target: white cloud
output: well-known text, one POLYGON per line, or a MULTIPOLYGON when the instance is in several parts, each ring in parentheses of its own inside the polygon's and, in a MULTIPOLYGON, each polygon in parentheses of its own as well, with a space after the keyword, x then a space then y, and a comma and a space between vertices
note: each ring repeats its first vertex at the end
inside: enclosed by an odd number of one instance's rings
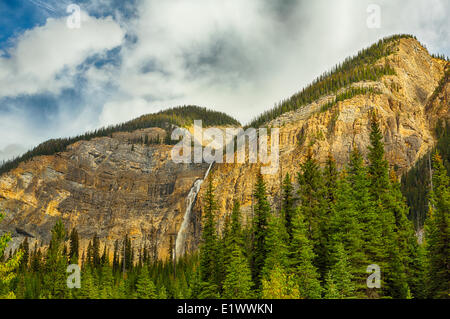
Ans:
POLYGON ((82 12, 81 29, 71 29, 66 26, 66 18, 55 19, 48 18, 45 25, 27 31, 16 40, 16 46, 9 52, 12 57, 0 58, 0 83, 0 96, 15 96, 21 94, 34 94, 44 92, 58 93, 63 88, 73 86, 72 77, 76 72, 75 68, 88 57, 96 53, 111 49, 120 45, 124 36, 124 32, 112 18, 96 19, 82 12))
MULTIPOLYGON (((133 119, 143 114, 148 113, 151 109, 151 107, 147 101, 143 99, 137 98, 137 99, 118 101, 112 101, 105 103, 102 111, 99 117, 99 121, 102 126, 117 124, 129 120, 133 119)), ((158 111, 156 110, 152 110, 151 112, 158 111)))

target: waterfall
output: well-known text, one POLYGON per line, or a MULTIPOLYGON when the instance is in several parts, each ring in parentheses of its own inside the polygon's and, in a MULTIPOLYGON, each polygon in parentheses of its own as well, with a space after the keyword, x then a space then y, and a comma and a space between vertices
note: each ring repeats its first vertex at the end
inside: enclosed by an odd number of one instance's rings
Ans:
POLYGON ((192 187, 189 192, 188 196, 186 200, 186 210, 184 216, 183 221, 177 234, 175 245, 174 254, 173 258, 178 258, 185 254, 185 246, 186 234, 189 223, 191 216, 192 208, 198 193, 203 182, 207 178, 213 163, 211 163, 207 170, 203 179, 197 179, 192 187))

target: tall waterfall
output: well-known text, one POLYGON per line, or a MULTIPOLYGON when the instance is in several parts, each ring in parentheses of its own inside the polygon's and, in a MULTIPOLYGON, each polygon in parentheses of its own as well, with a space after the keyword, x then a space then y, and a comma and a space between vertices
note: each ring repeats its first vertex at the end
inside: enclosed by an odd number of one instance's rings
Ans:
POLYGON ((175 244, 174 255, 176 255, 172 257, 179 259, 178 258, 185 254, 185 248, 186 234, 189 223, 191 216, 192 208, 198 193, 203 182, 207 178, 213 163, 211 163, 203 179, 199 179, 195 181, 190 191, 186 200, 186 210, 184 216, 183 221, 177 235, 175 244))

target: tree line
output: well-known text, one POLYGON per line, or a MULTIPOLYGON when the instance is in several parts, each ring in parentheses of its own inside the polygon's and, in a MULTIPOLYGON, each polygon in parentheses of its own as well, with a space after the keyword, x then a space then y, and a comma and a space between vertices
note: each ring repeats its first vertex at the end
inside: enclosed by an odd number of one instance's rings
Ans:
POLYGON ((102 128, 73 137, 67 138, 51 139, 42 143, 33 149, 18 157, 8 161, 3 162, 0 168, 0 175, 9 171, 15 168, 21 163, 30 160, 36 156, 47 155, 52 155, 56 153, 65 151, 67 146, 82 140, 88 141, 94 138, 110 136, 116 132, 132 132, 136 130, 147 128, 156 127, 162 128, 166 130, 166 134, 163 142, 170 145, 174 143, 170 138, 172 129, 176 126, 183 127, 192 125, 194 120, 203 119, 203 126, 226 125, 230 125, 241 126, 237 120, 222 112, 213 111, 203 107, 195 106, 179 106, 152 114, 148 114, 127 122, 120 124, 102 128))

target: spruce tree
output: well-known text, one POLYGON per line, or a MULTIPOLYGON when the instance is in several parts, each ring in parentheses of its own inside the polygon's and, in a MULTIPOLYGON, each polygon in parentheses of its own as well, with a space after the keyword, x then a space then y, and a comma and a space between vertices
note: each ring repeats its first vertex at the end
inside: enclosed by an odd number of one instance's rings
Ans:
POLYGON ((342 243, 336 243, 334 247, 333 254, 332 259, 333 257, 334 263, 329 272, 328 280, 332 281, 327 283, 328 285, 326 293, 330 296, 334 294, 338 296, 339 299, 349 298, 354 296, 355 284, 352 279, 353 279, 351 272, 350 262, 348 259, 348 255, 342 243))
POLYGON ((81 281, 80 298, 85 299, 98 299, 99 297, 98 291, 96 286, 95 283, 93 275, 90 268, 89 267, 85 269, 83 269, 81 276, 81 281))
POLYGON ((285 269, 289 267, 289 249, 288 245, 289 241, 289 237, 286 231, 284 222, 281 217, 270 215, 269 218, 267 235, 265 241, 267 249, 267 254, 262 272, 262 278, 268 279, 272 270, 277 266, 285 269))
POLYGON ((324 293, 324 299, 341 299, 342 297, 338 290, 336 283, 331 272, 328 272, 325 280, 324 293))
POLYGON ((70 241, 69 258, 71 264, 78 264, 79 254, 79 238, 77 230, 74 228, 73 228, 70 234, 69 239, 70 241))
MULTIPOLYGON (((217 238, 215 222, 216 205, 211 175, 210 175, 204 199, 203 216, 202 240, 200 248, 200 269, 201 281, 205 283, 203 286, 207 291, 206 295, 210 296, 213 289, 218 289, 217 280, 218 276, 217 272, 218 270, 217 259, 218 255, 217 250, 217 238)), ((215 294, 214 290, 211 294, 215 294)))
POLYGON ((68 259, 63 253, 65 245, 65 239, 66 233, 64 225, 61 220, 57 220, 52 230, 52 235, 47 253, 47 258, 45 267, 44 284, 43 292, 45 297, 59 299, 67 297, 68 292, 66 280, 66 271, 68 259))
MULTIPOLYGON (((354 194, 349 179, 349 174, 344 172, 344 176, 338 181, 338 189, 333 218, 330 223, 330 228, 332 233, 329 246, 330 255, 328 263, 331 265, 331 269, 336 269, 340 262, 339 258, 344 258, 344 250, 348 256, 348 271, 352 279, 354 279, 356 284, 361 291, 363 282, 366 276, 365 272, 367 265, 363 249, 364 247, 362 224, 359 223, 359 217, 360 213, 355 204, 354 194), (342 251, 339 249, 342 244, 342 251)), ((335 274, 332 274, 336 284, 338 279, 335 274)))
POLYGON ((419 247, 418 245, 413 223, 408 219, 409 211, 406 201, 400 189, 400 184, 394 171, 392 170, 390 176, 390 187, 391 191, 388 195, 391 199, 386 206, 393 213, 395 222, 394 227, 395 248, 393 252, 398 255, 391 259, 392 263, 397 258, 398 265, 392 265, 399 273, 394 275, 398 278, 392 280, 397 286, 396 293, 389 293, 392 297, 405 298, 412 294, 414 296, 422 293, 419 287, 422 285, 417 281, 426 279, 421 277, 420 262, 418 252, 419 247))
POLYGON ((262 174, 258 173, 254 193, 255 202, 254 205, 253 232, 253 242, 252 265, 252 277, 255 284, 255 287, 258 291, 261 286, 262 272, 265 262, 267 254, 267 248, 266 241, 268 228, 268 219, 270 212, 270 206, 268 200, 267 201, 266 186, 262 174))
POLYGON ((216 278, 219 289, 222 293, 223 283, 225 278, 227 266, 231 262, 233 249, 231 234, 231 230, 230 217, 226 216, 222 232, 221 239, 217 241, 217 262, 216 260, 217 266, 217 278, 216 278))
POLYGON ((92 253, 92 262, 94 267, 96 268, 100 267, 101 263, 100 248, 100 241, 98 236, 97 234, 93 236, 92 253))
POLYGON ((293 187, 290 175, 287 173, 283 182, 282 188, 283 192, 282 205, 282 214, 285 220, 285 227, 288 234, 290 241, 292 238, 292 220, 295 214, 295 201, 293 191, 293 187))
POLYGON ((314 265, 318 270, 320 275, 323 276, 325 272, 327 256, 325 244, 325 240, 322 236, 323 229, 322 228, 327 215, 327 209, 324 194, 324 182, 321 170, 317 162, 312 155, 311 149, 309 149, 306 160, 301 166, 301 170, 298 176, 298 181, 299 187, 298 191, 299 205, 300 209, 307 227, 307 234, 310 241, 313 246, 314 256, 314 265))
POLYGON ((19 247, 19 251, 20 249, 23 253, 23 254, 19 268, 21 272, 25 272, 28 268, 28 265, 30 257, 29 245, 28 241, 28 237, 25 237, 24 241, 22 243, 19 247))
POLYGON ((362 156, 358 149, 354 148, 351 152, 349 162, 346 168, 345 178, 350 188, 349 200, 356 215, 354 216, 359 229, 358 233, 362 237, 357 240, 361 240, 360 247, 355 252, 346 245, 347 252, 351 255, 350 259, 353 266, 352 273, 356 286, 356 295, 362 297, 364 293, 368 292, 366 285, 366 267, 371 264, 378 264, 386 259, 386 251, 382 237, 383 227, 383 222, 377 212, 377 207, 370 192, 370 181, 368 177, 367 170, 363 162, 362 156))
POLYGON ((301 171, 298 175, 298 180, 299 188, 298 192, 301 210, 306 224, 309 239, 315 242, 320 236, 319 229, 320 220, 323 208, 323 181, 321 171, 317 162, 313 158, 311 150, 309 150, 306 159, 305 163, 301 164, 301 171))
MULTIPOLYGON (((20 249, 14 257, 3 262, 5 251, 8 245, 11 240, 11 237, 8 233, 0 237, 0 298, 6 298, 10 299, 15 298, 15 294, 9 290, 8 286, 11 281, 16 277, 16 271, 20 264, 23 253, 20 249)), ((0 222, 3 218, 3 216, 0 212, 0 222)))
POLYGON ((450 190, 449 177, 439 154, 433 155, 433 177, 432 175, 433 188, 430 192, 430 206, 428 219, 426 222, 426 244, 429 267, 429 297, 434 298, 448 298, 450 295, 450 217, 450 190))
POLYGON ((293 223, 293 239, 290 246, 290 270, 296 275, 296 279, 298 283, 299 291, 301 298, 317 299, 321 297, 322 289, 320 283, 319 274, 317 268, 314 266, 313 261, 316 257, 313 250, 313 246, 309 239, 307 228, 307 224, 304 222, 304 218, 299 210, 297 210, 293 223))
MULTIPOLYGON (((398 237, 396 231, 396 224, 394 208, 392 206, 394 198, 392 194, 392 189, 389 177, 389 171, 388 164, 385 157, 383 138, 375 113, 372 113, 370 123, 371 127, 369 152, 368 156, 369 160, 369 165, 368 169, 370 184, 370 189, 377 216, 382 225, 381 228, 381 235, 384 250, 379 258, 381 258, 374 263, 379 265, 384 275, 382 279, 382 287, 383 293, 387 295, 397 294, 399 292, 406 292, 407 289, 392 286, 397 285, 404 287, 404 282, 398 283, 399 278, 405 279, 404 273, 407 271, 402 257, 403 251, 396 249, 398 237), (385 280, 386 285, 383 285, 384 278, 385 280)), ((404 294, 402 297, 407 298, 404 294)))
POLYGON ((100 292, 99 294, 101 299, 109 299, 113 298, 114 294, 114 279, 113 275, 112 268, 109 264, 104 264, 101 269, 101 279, 100 292))
POLYGON ((298 299, 302 297, 298 287, 298 283, 293 274, 289 274, 286 269, 280 266, 281 265, 276 265, 274 269, 273 268, 268 277, 268 278, 263 279, 262 284, 261 298, 266 299, 298 299))
POLYGON ((251 272, 247 260, 244 256, 242 252, 242 248, 238 244, 234 244, 231 259, 229 263, 226 268, 226 274, 225 279, 223 285, 223 297, 229 299, 247 299, 252 297, 252 281, 251 272))
POLYGON ((168 299, 168 294, 166 289, 164 285, 160 287, 158 294, 158 299, 168 299))
POLYGON ((321 256, 320 264, 318 265, 321 272, 321 278, 324 279, 326 273, 331 266, 329 262, 331 252, 329 251, 332 232, 330 227, 334 212, 334 206, 337 198, 338 178, 338 173, 335 160, 330 153, 327 158, 326 164, 323 170, 324 192, 323 190, 324 202, 323 212, 320 216, 319 229, 319 241, 317 249, 318 254, 321 256))
POLYGON ((155 285, 151 279, 148 271, 148 267, 144 266, 138 278, 136 285, 136 290, 137 298, 140 299, 155 299, 157 298, 156 289, 155 285))
POLYGON ((240 205, 239 201, 235 200, 234 203, 231 218, 230 242, 233 244, 237 244, 239 246, 243 249, 243 238, 241 222, 241 218, 240 205))

